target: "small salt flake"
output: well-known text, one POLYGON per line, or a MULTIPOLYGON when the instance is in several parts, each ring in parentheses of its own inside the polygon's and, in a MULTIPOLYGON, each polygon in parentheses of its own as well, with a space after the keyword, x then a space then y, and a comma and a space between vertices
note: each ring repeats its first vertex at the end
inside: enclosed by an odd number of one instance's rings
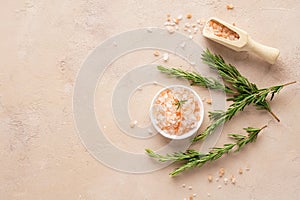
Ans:
POLYGON ((118 46, 116 41, 114 41, 113 44, 114 47, 117 47, 118 46))
POLYGON ((232 178, 231 181, 232 184, 235 184, 236 183, 236 179, 234 178, 232 178))
POLYGON ((224 178, 224 184, 227 185, 228 183, 228 178, 224 178))
POLYGON ((243 169, 241 167, 239 170, 239 174, 243 174, 243 169))
POLYGON ((180 20, 182 20, 183 16, 181 13, 180 15, 178 15, 177 19, 180 20))
POLYGON ((188 36, 190 37, 188 38, 193 39, 193 36, 191 35, 188 36))
POLYGON ((212 195, 209 193, 207 193, 207 196, 210 197, 212 195))
POLYGON ((138 92, 139 91, 142 91, 143 89, 143 88, 139 86, 140 87, 137 87, 138 92))
POLYGON ((160 52, 158 51, 154 51, 153 55, 155 56, 159 56, 160 54, 160 52))
POLYGON ((198 195, 195 193, 194 192, 193 197, 196 197, 198 195))
POLYGON ((179 30, 179 26, 176 25, 175 28, 177 30, 179 30))
POLYGON ((149 128, 148 130, 147 128, 147 132, 151 135, 153 134, 153 130, 149 128))
POLYGON ((192 190, 192 186, 189 186, 188 189, 191 190, 192 190))
POLYGON ((231 10, 235 7, 231 4, 227 4, 226 6, 227 10, 231 10))
POLYGON ((192 14, 188 13, 186 16, 187 19, 191 19, 192 18, 192 14))
POLYGON ((182 188, 185 188, 186 186, 186 184, 182 184, 182 188))
POLYGON ((208 181, 211 182, 212 182, 213 178, 210 174, 208 177, 208 181))
POLYGON ((104 124, 103 128, 106 129, 107 128, 104 124))
POLYGON ((169 57, 169 54, 168 53, 164 53, 163 55, 163 59, 165 62, 168 61, 169 57))
MULTIPOLYGON (((206 103, 208 104, 212 104, 212 99, 206 99, 206 103)), ((220 170, 219 173, 219 174, 223 174, 224 172, 220 170)))
POLYGON ((135 120, 131 122, 130 123, 130 127, 133 128, 137 125, 138 122, 135 120))
POLYGON ((185 27, 189 28, 191 26, 190 23, 185 23, 185 27))
POLYGON ((216 178, 216 182, 219 182, 219 178, 216 178))
POLYGON ((147 28, 147 32, 150 33, 154 32, 153 31, 152 28, 148 27, 150 28, 147 28))
POLYGON ((221 189, 223 187, 220 185, 219 184, 218 189, 221 189))
POLYGON ((175 32, 175 28, 172 26, 168 26, 166 27, 168 32, 171 34, 175 32))
POLYGON ((184 48, 186 44, 185 42, 182 42, 180 45, 181 48, 184 48))
POLYGON ((153 84, 154 85, 158 85, 158 82, 154 81, 153 84))
POLYGON ((197 64, 194 62, 190 62, 191 65, 194 66, 197 64))
POLYGON ((190 29, 188 29, 187 32, 190 33, 193 31, 190 29))
POLYGON ((175 24, 179 24, 179 19, 175 18, 174 17, 173 21, 175 24))

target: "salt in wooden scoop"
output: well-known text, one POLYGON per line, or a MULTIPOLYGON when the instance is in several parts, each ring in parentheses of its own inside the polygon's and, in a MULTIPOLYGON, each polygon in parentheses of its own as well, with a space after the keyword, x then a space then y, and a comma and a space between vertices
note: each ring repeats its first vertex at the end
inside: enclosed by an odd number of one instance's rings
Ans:
POLYGON ((203 35, 208 38, 227 47, 232 49, 236 51, 249 51, 254 53, 269 63, 274 64, 279 55, 279 50, 275 48, 269 47, 261 44, 251 39, 251 37, 244 31, 234 26, 219 19, 215 18, 210 18, 207 22, 203 30, 203 35))

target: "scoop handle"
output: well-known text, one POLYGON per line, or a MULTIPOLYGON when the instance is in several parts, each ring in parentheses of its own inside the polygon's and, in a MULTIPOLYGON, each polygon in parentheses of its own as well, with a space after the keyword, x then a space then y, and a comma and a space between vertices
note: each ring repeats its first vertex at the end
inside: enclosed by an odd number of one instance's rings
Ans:
POLYGON ((276 61, 279 55, 279 50, 275 48, 267 46, 266 46, 255 41, 249 37, 248 38, 248 43, 247 43, 245 48, 249 51, 251 51, 257 55, 262 58, 266 61, 271 64, 274 64, 276 61))

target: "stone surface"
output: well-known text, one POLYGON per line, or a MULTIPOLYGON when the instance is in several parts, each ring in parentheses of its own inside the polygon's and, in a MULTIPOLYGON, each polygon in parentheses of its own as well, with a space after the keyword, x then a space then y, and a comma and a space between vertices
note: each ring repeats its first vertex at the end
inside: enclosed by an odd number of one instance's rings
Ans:
MULTIPOLYGON (((274 111, 282 121, 278 124, 269 114, 250 107, 225 126, 218 145, 228 141, 226 132, 240 132, 242 127, 253 126, 258 127, 268 124, 268 128, 264 130, 255 144, 251 144, 240 152, 223 158, 200 169, 195 169, 175 178, 171 178, 167 175, 175 166, 171 166, 155 172, 143 174, 122 173, 105 166, 91 156, 80 141, 73 118, 72 107, 72 93, 78 71, 89 53, 103 41, 111 36, 125 31, 142 27, 163 27, 168 12, 175 17, 182 14, 192 13, 193 24, 198 19, 214 16, 224 19, 247 31, 251 37, 263 43, 280 49, 281 54, 276 64, 272 66, 251 54, 243 52, 237 53, 203 38, 199 32, 192 37, 194 41, 224 56, 225 59, 234 64, 252 81, 263 87, 300 79, 299 67, 300 53, 299 27, 300 9, 300 2, 275 0, 257 1, 231 1, 234 7, 231 11, 226 9, 227 2, 209 0, 188 2, 176 1, 117 0, 111 1, 82 0, 78 1, 64 0, 42 1, 28 0, 2 1, 0 16, 0 49, 1 53, 0 80, 0 199, 6 200, 13 199, 119 199, 184 199, 197 192, 197 199, 258 199, 263 200, 300 199, 300 138, 299 109, 300 91, 299 83, 283 89, 271 104, 274 111), (236 178, 236 184, 224 186, 219 191, 217 182, 208 183, 207 174, 217 177, 218 169, 225 167, 227 179, 232 173, 236 178), (239 176, 238 169, 247 167, 251 169, 239 176), (192 190, 180 187, 184 184, 192 186, 192 190)), ((167 141, 158 136, 149 141, 143 140, 137 142, 127 136, 114 136, 115 129, 108 120, 105 132, 114 144, 129 151, 142 153, 145 147, 157 148, 167 141)), ((125 57, 121 63, 117 61, 107 73, 106 79, 116 78, 110 82, 106 81, 102 87, 109 88, 120 75, 117 67, 130 68, 131 64, 137 66, 156 60, 152 50, 144 53, 125 57)), ((178 61, 171 54, 167 64, 178 68, 183 61, 178 61)), ((184 18, 178 31, 188 35, 183 29, 184 18)), ((208 99, 210 94, 203 93, 208 99)), ((207 118, 204 125, 209 123, 207 118)))

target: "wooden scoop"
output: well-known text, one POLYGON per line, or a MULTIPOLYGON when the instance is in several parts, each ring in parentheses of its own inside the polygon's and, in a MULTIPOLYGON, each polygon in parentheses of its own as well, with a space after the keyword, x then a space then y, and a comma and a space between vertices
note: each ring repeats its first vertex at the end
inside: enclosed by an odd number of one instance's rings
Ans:
POLYGON ((232 49, 236 51, 249 51, 254 53, 269 63, 274 64, 279 55, 279 50, 275 48, 269 47, 261 44, 251 39, 251 37, 244 31, 228 23, 216 18, 210 18, 207 22, 203 30, 203 35, 208 38, 227 47, 232 49))

